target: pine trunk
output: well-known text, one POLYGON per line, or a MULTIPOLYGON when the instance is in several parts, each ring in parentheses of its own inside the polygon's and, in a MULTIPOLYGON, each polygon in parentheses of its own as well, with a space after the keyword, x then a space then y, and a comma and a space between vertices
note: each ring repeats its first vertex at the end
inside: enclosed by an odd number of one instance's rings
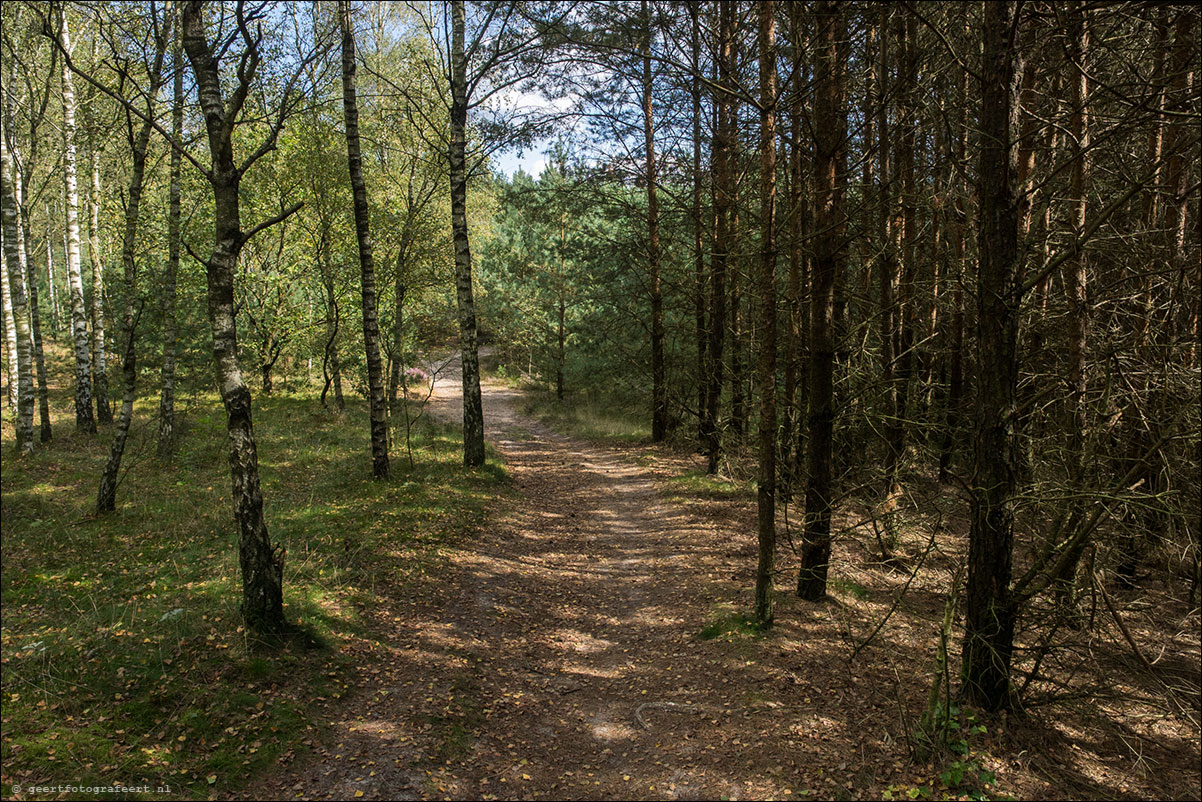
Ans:
POLYGON ((656 164, 654 144, 653 83, 651 52, 652 29, 647 0, 642 1, 642 12, 647 30, 643 43, 643 67, 642 102, 647 192, 648 261, 649 265, 649 291, 651 311, 652 422, 652 442, 660 442, 666 437, 668 425, 668 412, 664 354, 664 315, 660 259, 660 243, 656 164))
POLYGON ((704 444, 708 459, 708 473, 717 473, 720 457, 720 441, 719 420, 721 391, 723 382, 723 353, 726 313, 726 281, 729 251, 729 223, 732 177, 730 172, 731 98, 729 91, 732 79, 731 58, 734 7, 732 0, 721 0, 719 7, 719 32, 717 60, 719 87, 715 94, 718 118, 713 144, 714 178, 713 201, 715 216, 715 233, 710 275, 710 316, 704 444))
POLYGON ((897 151, 897 170, 901 183, 899 203, 900 232, 894 231, 900 241, 900 264, 897 300, 894 310, 895 352, 893 401, 889 429, 889 460, 886 467, 886 493, 900 478, 900 469, 905 456, 907 427, 912 378, 914 371, 914 286, 917 269, 916 260, 917 223, 915 189, 915 174, 916 110, 913 97, 916 78, 915 56, 912 41, 916 34, 916 20, 913 14, 895 14, 893 20, 899 70, 898 102, 899 136, 897 151))
POLYGON ((879 324, 881 382, 885 390, 886 411, 885 434, 886 447, 884 491, 888 492, 892 486, 901 458, 898 442, 902 436, 896 416, 898 388, 895 378, 898 311, 894 304, 897 264, 895 254, 896 225, 893 219, 893 195, 892 130, 887 99, 893 93, 889 80, 891 65, 888 37, 893 9, 885 5, 880 7, 881 21, 876 81, 878 97, 876 130, 878 151, 877 237, 878 241, 877 275, 880 307, 879 324))
POLYGON ((808 453, 809 474, 806 493, 805 524, 797 593, 804 600, 817 601, 825 597, 831 547, 830 533, 833 496, 833 425, 835 409, 833 378, 835 359, 834 321, 836 276, 843 268, 844 249, 842 229, 844 225, 843 188, 846 178, 839 170, 847 123, 843 85, 843 67, 839 46, 845 27, 840 4, 828 1, 817 5, 816 24, 813 172, 815 189, 813 287, 811 298, 811 340, 812 358, 808 453))
POLYGON ((761 130, 760 134, 761 168, 760 202, 761 252, 758 286, 760 298, 759 321, 759 374, 760 396, 759 443, 759 474, 757 496, 759 557, 757 571, 755 611, 757 622, 765 626, 774 619, 772 588, 775 559, 776 429, 776 233, 776 132, 775 3, 769 0, 759 2, 759 51, 761 130))
MULTIPOLYGON (((966 206, 967 189, 963 178, 956 174, 954 178, 954 212, 950 229, 953 250, 954 282, 950 341, 947 408, 939 461, 939 482, 945 483, 951 480, 956 443, 959 438, 963 400, 964 300, 963 296, 966 248, 967 211, 966 206)), ((966 158, 968 133, 967 108, 969 93, 969 76, 967 70, 960 68, 955 119, 956 140, 954 157, 959 164, 966 158)), ((967 15, 961 6, 960 28, 967 29, 967 15)))
MULTIPOLYGON (((1087 388, 1086 355, 1088 324, 1087 281, 1087 256, 1081 248, 1063 265, 1063 279, 1068 309, 1068 376, 1070 392, 1066 425, 1068 433, 1067 455, 1070 485, 1079 492, 1083 490, 1087 425, 1085 397, 1087 388)), ((1070 77, 1072 107, 1069 133, 1074 143, 1074 155, 1070 177, 1070 223, 1072 236, 1079 239, 1083 234, 1086 222, 1089 169, 1089 137, 1087 61, 1089 49, 1089 34, 1084 3, 1079 3, 1071 12, 1068 34, 1073 61, 1080 69, 1070 77)), ((1059 602, 1067 607, 1073 606, 1075 598, 1075 579, 1079 562, 1087 543, 1083 539, 1064 564, 1059 580, 1059 602)), ((1084 511, 1082 505, 1074 503, 1067 532, 1074 531, 1084 511)))
POLYGON ((688 8, 691 24, 692 167, 692 205, 694 236, 694 310, 697 359, 697 378, 698 442, 704 439, 705 424, 707 351, 706 306, 705 298, 706 282, 706 272, 704 256, 704 224, 702 219, 701 134, 702 119, 700 61, 700 14, 696 4, 689 4, 688 8))
POLYGON ((1019 214, 1016 188, 1019 90, 1022 62, 1016 38, 1016 2, 1003 0, 985 5, 983 28, 981 135, 978 195, 979 199, 978 364, 990 368, 979 372, 974 449, 974 485, 971 499, 965 633, 962 657, 963 691, 970 700, 991 712, 1009 704, 1009 678, 1016 613, 1011 595, 1014 511, 1019 459, 1015 425, 1018 370, 1018 333, 1020 290, 1018 237, 1019 214))

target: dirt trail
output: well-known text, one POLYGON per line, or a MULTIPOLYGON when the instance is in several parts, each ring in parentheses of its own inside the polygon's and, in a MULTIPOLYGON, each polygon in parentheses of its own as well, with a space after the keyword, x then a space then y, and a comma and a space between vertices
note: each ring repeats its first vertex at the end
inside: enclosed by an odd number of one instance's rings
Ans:
MULTIPOLYGON (((277 781, 287 797, 330 798, 741 798, 788 797, 795 780, 774 756, 751 751, 765 736, 765 721, 751 718, 764 701, 756 689, 781 676, 696 636, 715 608, 714 569, 730 551, 708 522, 658 495, 651 473, 604 449, 564 437, 521 415, 520 393, 496 381, 483 382, 487 440, 500 451, 521 498, 478 535, 453 550, 449 572, 429 580, 404 609, 378 611, 377 620, 393 633, 387 672, 359 679, 360 688, 374 689, 364 708, 343 709, 327 750, 297 774, 277 781)), ((436 418, 458 422, 462 411, 457 359, 439 369, 431 411, 436 418)), ((805 756, 794 750, 785 760, 794 766, 805 756)))
MULTIPOLYGON (((471 598, 470 604, 452 604, 446 611, 458 638, 482 659, 478 680, 488 713, 477 734, 473 758, 447 771, 445 787, 458 795, 629 797, 739 797, 732 767, 713 752, 721 741, 734 738, 733 759, 744 745, 726 729, 728 717, 743 712, 728 695, 728 682, 709 654, 700 655, 696 636, 714 602, 699 571, 701 552, 714 551, 711 526, 659 497, 650 474, 609 452, 565 437, 522 415, 520 394, 499 382, 484 381, 486 438, 500 450, 523 498, 515 510, 457 558, 458 590, 471 598), (720 740, 700 734, 714 728, 724 731, 720 740)), ((454 361, 438 374, 436 416, 453 422, 461 416, 460 376, 454 361)))

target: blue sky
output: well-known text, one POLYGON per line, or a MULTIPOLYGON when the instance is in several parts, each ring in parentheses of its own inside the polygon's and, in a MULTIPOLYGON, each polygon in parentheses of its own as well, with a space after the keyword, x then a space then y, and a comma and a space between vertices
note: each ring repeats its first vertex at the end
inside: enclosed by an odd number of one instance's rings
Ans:
POLYGON ((526 149, 520 157, 517 150, 511 150, 496 154, 493 158, 494 169, 498 170, 508 177, 512 177, 519 167, 534 178, 538 178, 547 165, 548 159, 544 152, 550 145, 550 140, 536 143, 535 147, 526 149))

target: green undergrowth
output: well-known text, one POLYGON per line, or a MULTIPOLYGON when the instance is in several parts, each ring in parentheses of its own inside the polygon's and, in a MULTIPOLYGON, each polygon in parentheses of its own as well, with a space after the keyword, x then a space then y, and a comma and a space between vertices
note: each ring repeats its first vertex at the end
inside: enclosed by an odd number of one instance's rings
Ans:
POLYGON ((729 605, 724 604, 716 606, 711 615, 710 621, 697 634, 698 640, 713 640, 717 639, 731 641, 760 637, 771 630, 760 624, 751 616, 743 612, 739 612, 729 605))
POLYGON ((539 384, 526 383, 521 387, 524 391, 523 413, 539 420, 563 434, 588 440, 629 444, 650 442, 650 419, 645 413, 601 396, 580 391, 567 394, 563 400, 559 400, 553 391, 539 384))
POLYGON ((701 469, 695 469, 672 477, 668 480, 670 495, 683 498, 730 499, 753 496, 755 492, 755 480, 740 481, 719 475, 712 475, 701 469))
MULTIPOLYGON (((459 431, 424 421, 414 431, 414 465, 410 468, 400 441, 394 446, 391 481, 371 481, 366 404, 352 404, 343 416, 332 416, 310 398, 278 395, 255 398, 255 423, 266 516, 272 540, 285 547, 285 613, 298 626, 295 635, 268 643, 251 638, 241 627, 237 536, 231 509, 224 413, 216 397, 202 397, 190 405, 174 461, 161 463, 154 455, 153 401, 144 398, 131 435, 115 513, 94 516, 97 481, 112 435, 106 428, 96 438, 77 434, 65 416, 56 420, 56 440, 18 460, 8 426, 3 443, 3 578, 2 653, 3 793, 10 796, 14 785, 146 786, 146 792, 104 793, 105 798, 138 797, 202 797, 233 794, 258 772, 290 760, 321 738, 314 706, 350 693, 345 645, 357 638, 372 638, 371 623, 358 612, 382 605, 416 574, 437 570, 449 545, 479 529, 508 482, 493 453, 485 470, 464 470, 459 431)), ((71 401, 57 398, 56 410, 67 410, 71 401)))

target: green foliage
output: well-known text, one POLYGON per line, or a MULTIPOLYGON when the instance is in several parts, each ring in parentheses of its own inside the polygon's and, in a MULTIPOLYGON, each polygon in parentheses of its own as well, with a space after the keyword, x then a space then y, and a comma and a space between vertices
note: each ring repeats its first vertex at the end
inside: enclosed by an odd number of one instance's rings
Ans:
POLYGON ((865 586, 851 580, 844 578, 834 577, 829 580, 829 585, 833 589, 851 596, 859 600, 864 600, 868 598, 869 592, 865 586))
POLYGON ((695 469, 669 478, 670 486, 678 491, 680 495, 716 499, 743 497, 750 497, 755 491, 754 480, 737 481, 723 476, 710 474, 703 469, 695 469))
POLYGON ((941 700, 936 707, 929 732, 921 732, 916 735, 934 756, 932 781, 929 786, 905 789, 890 787, 891 791, 904 790, 909 798, 932 798, 932 788, 941 787, 956 798, 983 799, 991 798, 991 790, 996 784, 996 774, 983 766, 983 755, 980 751, 980 739, 988 733, 988 728, 973 712, 962 708, 954 702, 946 705, 941 700))
POLYGON ((698 632, 697 637, 701 640, 710 640, 719 639, 731 641, 759 637, 771 629, 758 623, 752 616, 732 610, 725 606, 721 606, 715 612, 711 621, 698 632))
MULTIPOLYGON (((536 180, 520 172, 510 180, 498 179, 493 238, 482 251, 479 271, 481 320, 488 335, 496 342, 503 365, 554 386, 561 371, 566 392, 582 391, 588 399, 629 409, 635 417, 650 417, 650 381, 648 360, 650 305, 647 289, 646 191, 575 158, 561 142, 549 152, 550 164, 536 180), (562 354, 559 333, 561 311, 564 331, 562 354)), ((670 404, 679 404, 691 397, 692 336, 691 297, 685 292, 666 293, 667 355, 670 404)), ((679 256, 687 251, 691 228, 686 218, 661 209, 661 238, 666 256, 662 264, 665 285, 690 287, 692 264, 679 256)), ((678 423, 689 413, 678 407, 670 415, 678 423)))

